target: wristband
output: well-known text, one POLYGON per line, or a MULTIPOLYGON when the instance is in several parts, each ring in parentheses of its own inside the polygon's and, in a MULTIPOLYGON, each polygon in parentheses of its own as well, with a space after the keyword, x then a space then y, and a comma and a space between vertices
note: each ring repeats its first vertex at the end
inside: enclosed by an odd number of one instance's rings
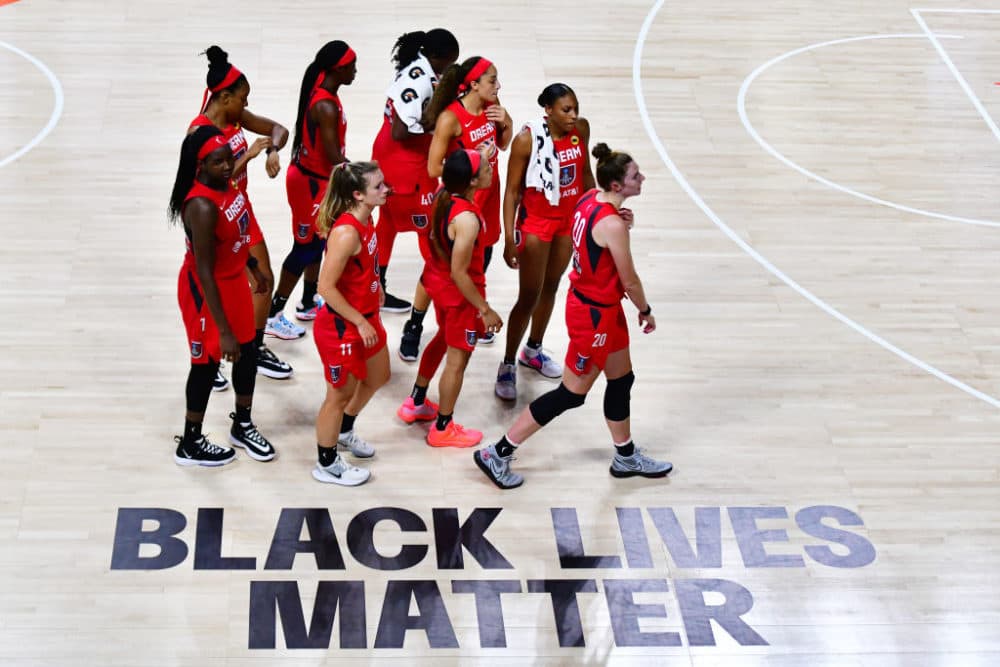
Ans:
POLYGON ((275 146, 270 146, 265 151, 267 155, 271 155, 270 154, 278 151, 278 148, 274 147, 275 146))
POLYGON ((258 267, 259 262, 257 258, 252 256, 249 256, 246 262, 246 266, 250 269, 254 269, 258 267))
POLYGON ((643 316, 648 316, 651 314, 652 310, 651 304, 647 304, 647 308, 644 310, 639 311, 639 314, 643 316))

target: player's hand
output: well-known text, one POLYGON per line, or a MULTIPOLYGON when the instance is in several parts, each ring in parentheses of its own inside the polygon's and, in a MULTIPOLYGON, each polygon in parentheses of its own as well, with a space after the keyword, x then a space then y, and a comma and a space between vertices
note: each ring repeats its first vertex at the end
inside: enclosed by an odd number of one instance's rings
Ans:
POLYGON ((362 324, 358 326, 358 331, 362 338, 365 348, 372 348, 378 341, 378 334, 376 330, 368 320, 366 319, 362 324))
POLYGON ((487 306, 486 312, 482 314, 482 317, 486 331, 490 333, 498 333, 504 324, 501 318, 491 307, 487 306))
POLYGON ((273 151, 267 155, 265 166, 267 175, 273 179, 280 173, 281 168, 279 155, 277 151, 273 151))
POLYGON ((518 249, 515 241, 513 237, 505 238, 503 254, 503 258, 506 264, 511 268, 516 270, 519 269, 518 249))
POLYGON ((627 224, 629 229, 632 229, 634 225, 634 213, 631 209, 623 207, 618 210, 618 214, 627 224))
POLYGON ((260 137, 253 142, 248 149, 247 153, 249 158, 254 158, 272 145, 272 140, 267 137, 260 137))
POLYGON ((648 334, 652 332, 656 329, 656 324, 654 316, 650 313, 646 315, 639 313, 638 318, 639 325, 642 329, 643 333, 648 334))
POLYGON ((266 294, 270 295, 273 287, 272 280, 267 277, 260 269, 258 265, 250 269, 251 276, 255 285, 254 290, 254 294, 266 294))
POLYGON ((240 346, 234 335, 230 330, 225 332, 220 332, 220 346, 223 360, 234 363, 238 362, 240 355, 240 346))

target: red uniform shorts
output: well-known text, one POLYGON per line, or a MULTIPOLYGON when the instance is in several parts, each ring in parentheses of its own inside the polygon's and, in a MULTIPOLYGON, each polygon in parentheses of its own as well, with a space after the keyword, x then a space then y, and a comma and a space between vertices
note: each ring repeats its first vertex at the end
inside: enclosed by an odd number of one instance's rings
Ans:
POLYGON ((325 380, 334 387, 341 387, 345 385, 350 374, 361 381, 367 378, 367 361, 387 345, 387 335, 377 311, 367 316, 367 320, 378 332, 378 342, 367 349, 355 325, 324 307, 320 309, 313 326, 313 335, 323 366, 325 380))
POLYGON ((599 307, 585 303, 579 298, 574 289, 570 288, 566 304, 566 324, 570 339, 564 366, 580 377, 589 372, 593 366, 603 370, 610 354, 629 347, 629 335, 627 323, 621 303, 605 307, 599 307))
POLYGON ((519 210, 516 229, 521 234, 515 234, 519 251, 523 249, 523 235, 532 234, 544 242, 550 242, 557 236, 570 236, 572 229, 572 218, 568 216, 564 218, 550 218, 532 215, 528 214, 523 206, 519 210))
MULTIPOLYGON (((208 308, 196 271, 188 266, 182 266, 178 279, 178 301, 186 331, 192 364, 218 363, 221 359, 219 330, 208 308)), ((255 331, 253 304, 249 284, 242 271, 238 276, 215 280, 224 313, 238 343, 242 345, 254 341, 255 331)))
POLYGON ((286 173, 286 191, 288 203, 292 214, 292 233, 296 244, 308 244, 312 242, 316 234, 316 224, 317 214, 328 185, 328 181, 315 175, 306 174, 294 161, 288 167, 286 173))
POLYGON ((429 230, 433 192, 415 192, 402 194, 394 192, 386 199, 386 203, 379 208, 379 219, 378 226, 391 225, 397 233, 410 232, 416 232, 420 234, 427 234, 429 230))

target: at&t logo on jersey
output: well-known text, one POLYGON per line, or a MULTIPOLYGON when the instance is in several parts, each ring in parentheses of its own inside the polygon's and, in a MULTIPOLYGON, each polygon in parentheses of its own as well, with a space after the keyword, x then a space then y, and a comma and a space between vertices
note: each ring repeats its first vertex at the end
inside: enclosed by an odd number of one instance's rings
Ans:
POLYGON ((373 280, 370 286, 370 291, 373 293, 377 292, 378 289, 380 284, 378 280, 373 280))
POLYGON ((342 368, 342 365, 329 365, 329 375, 331 384, 336 384, 340 381, 342 368))

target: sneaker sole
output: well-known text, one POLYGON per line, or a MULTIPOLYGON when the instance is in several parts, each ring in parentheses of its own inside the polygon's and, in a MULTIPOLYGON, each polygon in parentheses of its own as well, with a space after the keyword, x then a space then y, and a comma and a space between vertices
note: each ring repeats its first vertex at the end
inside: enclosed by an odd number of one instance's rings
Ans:
POLYGON ((308 316, 302 315, 298 313, 294 315, 296 320, 304 322, 310 322, 316 319, 316 315, 308 316))
POLYGON ((224 385, 218 387, 213 385, 212 391, 215 392, 223 392, 229 389, 230 384, 228 382, 224 385))
POLYGON ((402 351, 398 351, 399 358, 405 362, 413 362, 417 361, 419 355, 417 355, 410 357, 403 355, 402 351))
POLYGON ((227 459, 216 461, 206 461, 194 459, 189 459, 180 457, 175 454, 175 464, 186 467, 196 466, 211 467, 220 467, 236 460, 236 455, 233 451, 233 455, 227 459))
POLYGON ((403 422, 409 425, 419 421, 426 422, 435 420, 437 416, 437 410, 433 415, 421 416, 414 416, 409 419, 400 411, 402 410, 397 410, 396 414, 403 422))
POLYGON ((439 444, 432 443, 429 439, 425 439, 428 446, 436 448, 467 448, 479 445, 482 441, 482 434, 478 439, 473 442, 465 443, 457 443, 451 442, 439 444))
POLYGON ((491 481, 499 488, 505 490, 519 487, 523 483, 523 479, 518 484, 512 485, 503 485, 493 476, 492 472, 489 468, 481 459, 477 451, 472 455, 476 464, 487 477, 491 481))
POLYGON ((411 306, 401 307, 389 307, 384 306, 380 307, 380 312, 395 313, 407 313, 411 311, 411 306))
POLYGON ((617 470, 612 466, 610 470, 611 475, 617 478, 639 477, 650 478, 660 478, 664 477, 672 471, 672 465, 665 470, 654 472, 626 471, 617 470))
POLYGON ((496 336, 492 337, 494 338, 488 339, 477 338, 477 345, 493 345, 496 340, 496 336))
POLYGON ((286 335, 280 334, 276 332, 270 331, 265 330, 265 335, 269 336, 283 340, 299 340, 305 337, 305 332, 299 335, 286 335))
POLYGON ((257 453, 236 438, 230 434, 229 436, 229 440, 232 445, 243 449, 249 457, 257 461, 266 462, 273 460, 276 456, 277 452, 273 452, 268 455, 262 455, 257 453))
POLYGON ((312 475, 314 479, 322 483, 336 484, 343 486, 358 486, 368 481, 371 476, 370 474, 364 478, 356 481, 347 480, 341 477, 339 478, 331 474, 321 471, 314 467, 312 471, 312 475))
POLYGON ((276 371, 259 366, 257 368, 257 373, 273 379, 277 379, 281 380, 290 378, 293 374, 294 370, 284 371, 276 371))
POLYGON ((515 394, 509 397, 502 394, 495 388, 495 395, 499 398, 506 401, 516 401, 517 397, 515 389, 515 394))
POLYGON ((526 367, 537 372, 544 377, 551 379, 557 379, 561 378, 563 374, 561 372, 557 375, 549 375, 543 372, 543 370, 525 362, 519 357, 517 361, 519 365, 526 367))

